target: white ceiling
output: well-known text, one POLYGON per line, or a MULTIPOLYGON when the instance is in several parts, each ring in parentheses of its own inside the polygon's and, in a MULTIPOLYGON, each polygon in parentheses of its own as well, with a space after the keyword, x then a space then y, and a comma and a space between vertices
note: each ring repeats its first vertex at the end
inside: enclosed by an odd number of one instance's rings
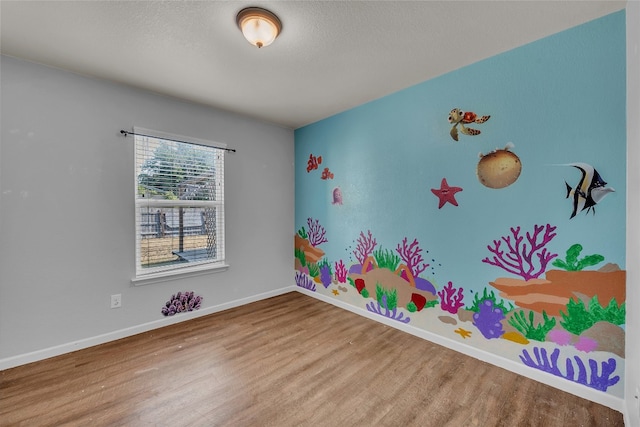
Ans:
POLYGON ((0 5, 1 53, 126 84, 239 113, 291 128, 297 128, 399 90, 546 36, 625 8, 626 1, 193 1, 11 1, 1 0, 0 5), (268 8, 279 16, 284 30, 271 46, 259 50, 245 41, 235 22, 237 12, 248 5, 268 8))

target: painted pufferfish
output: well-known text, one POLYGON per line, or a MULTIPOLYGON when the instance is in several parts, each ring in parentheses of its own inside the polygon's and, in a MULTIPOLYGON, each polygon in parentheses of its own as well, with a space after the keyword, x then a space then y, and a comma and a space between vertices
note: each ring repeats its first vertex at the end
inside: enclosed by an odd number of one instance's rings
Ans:
POLYGON ((522 169, 522 165, 518 156, 510 150, 514 148, 513 143, 508 143, 504 149, 497 149, 485 155, 480 152, 480 160, 477 166, 477 175, 480 182, 484 185, 489 188, 497 189, 504 188, 514 183, 520 175, 522 169))

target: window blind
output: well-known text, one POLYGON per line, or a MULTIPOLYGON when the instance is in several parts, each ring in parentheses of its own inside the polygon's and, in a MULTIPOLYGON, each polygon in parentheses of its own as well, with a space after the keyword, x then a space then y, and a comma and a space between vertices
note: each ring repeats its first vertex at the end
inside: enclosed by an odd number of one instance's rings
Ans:
POLYGON ((136 181, 135 198, 136 220, 136 275, 141 276, 181 269, 198 268, 225 263, 224 237, 224 148, 215 148, 201 141, 194 143, 177 141, 175 136, 137 128, 135 138, 135 173, 136 181))

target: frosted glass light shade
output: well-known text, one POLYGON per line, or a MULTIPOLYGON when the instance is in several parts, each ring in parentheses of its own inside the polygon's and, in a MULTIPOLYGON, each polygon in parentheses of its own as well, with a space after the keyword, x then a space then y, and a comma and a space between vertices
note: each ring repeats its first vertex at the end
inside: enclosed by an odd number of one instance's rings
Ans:
POLYGON ((280 21, 276 15, 264 9, 253 7, 241 9, 236 18, 237 24, 246 39, 253 45, 259 48, 270 45, 280 33, 282 26, 280 21))

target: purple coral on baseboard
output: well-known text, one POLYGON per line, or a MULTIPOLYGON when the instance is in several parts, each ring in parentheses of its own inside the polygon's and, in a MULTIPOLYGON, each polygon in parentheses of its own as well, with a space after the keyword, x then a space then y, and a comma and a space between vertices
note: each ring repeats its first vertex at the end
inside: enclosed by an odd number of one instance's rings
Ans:
POLYGON ((602 391, 606 391, 609 387, 618 383, 620 379, 618 375, 611 377, 616 369, 616 360, 612 358, 601 362, 601 370, 598 374, 598 362, 593 359, 588 359, 588 363, 591 375, 589 379, 587 371, 584 361, 578 356, 573 356, 578 370, 576 374, 571 358, 567 358, 565 362, 566 368, 566 374, 562 373, 558 366, 558 359, 560 354, 560 350, 556 348, 549 357, 545 348, 534 347, 533 350, 535 361, 525 348, 519 357, 524 364, 528 366, 566 379, 602 391))
POLYGON ((414 278, 415 278, 429 266, 429 264, 422 262, 424 261, 421 254, 422 250, 419 246, 417 239, 415 239, 411 244, 407 245, 408 240, 407 236, 402 240, 402 244, 398 244, 396 250, 405 264, 411 272, 414 278))
POLYGON ((336 280, 340 283, 346 283, 347 279, 347 270, 342 260, 338 261, 340 262, 335 262, 335 272, 336 280))
POLYGON ((443 288, 444 289, 438 292, 439 297, 440 295, 441 301, 440 306, 442 310, 446 311, 452 314, 457 314, 459 308, 464 305, 463 300, 463 288, 453 288, 453 284, 449 280, 448 285, 443 288))
POLYGON ((373 301, 367 304, 366 305, 367 310, 374 313, 378 314, 391 319, 399 321, 406 324, 410 323, 410 317, 405 317, 403 313, 398 311, 397 307, 395 307, 391 310, 388 309, 387 304, 387 297, 385 294, 382 298, 382 306, 379 301, 373 301))
POLYGON ((473 324, 475 325, 485 338, 490 339, 500 338, 504 333, 501 321, 505 318, 504 312, 499 308, 494 306, 492 300, 488 299, 480 303, 478 312, 473 314, 473 324))
POLYGON ((520 276, 526 281, 530 279, 537 278, 546 271, 546 266, 557 254, 550 253, 545 247, 556 235, 555 231, 556 227, 546 223, 546 227, 541 225, 534 225, 533 233, 526 232, 526 242, 523 243, 525 236, 520 236, 520 226, 515 228, 511 227, 511 236, 504 236, 499 240, 493 240, 493 246, 488 245, 487 249, 494 254, 492 258, 486 257, 482 262, 499 267, 510 273, 520 276), (507 252, 501 249, 503 241, 506 245, 507 252), (540 233, 544 230, 543 234, 540 233))
POLYGON ((320 224, 318 218, 314 221, 311 217, 307 219, 307 223, 309 228, 307 232, 307 237, 310 244, 314 247, 329 241, 325 238, 326 232, 325 228, 320 224))
POLYGON ((193 291, 188 291, 184 292, 179 292, 171 296, 170 300, 165 303, 161 310, 162 314, 166 316, 172 316, 177 313, 192 311, 200 309, 203 298, 201 296, 195 295, 193 291))
POLYGON ((357 240, 357 244, 356 249, 352 252, 361 265, 364 264, 365 259, 372 254, 377 244, 376 239, 372 237, 372 233, 369 229, 367 237, 362 230, 357 240))
POLYGON ((296 272, 295 281, 296 281, 296 285, 305 289, 315 292, 316 290, 315 282, 308 276, 306 274, 302 274, 298 272, 296 272))

